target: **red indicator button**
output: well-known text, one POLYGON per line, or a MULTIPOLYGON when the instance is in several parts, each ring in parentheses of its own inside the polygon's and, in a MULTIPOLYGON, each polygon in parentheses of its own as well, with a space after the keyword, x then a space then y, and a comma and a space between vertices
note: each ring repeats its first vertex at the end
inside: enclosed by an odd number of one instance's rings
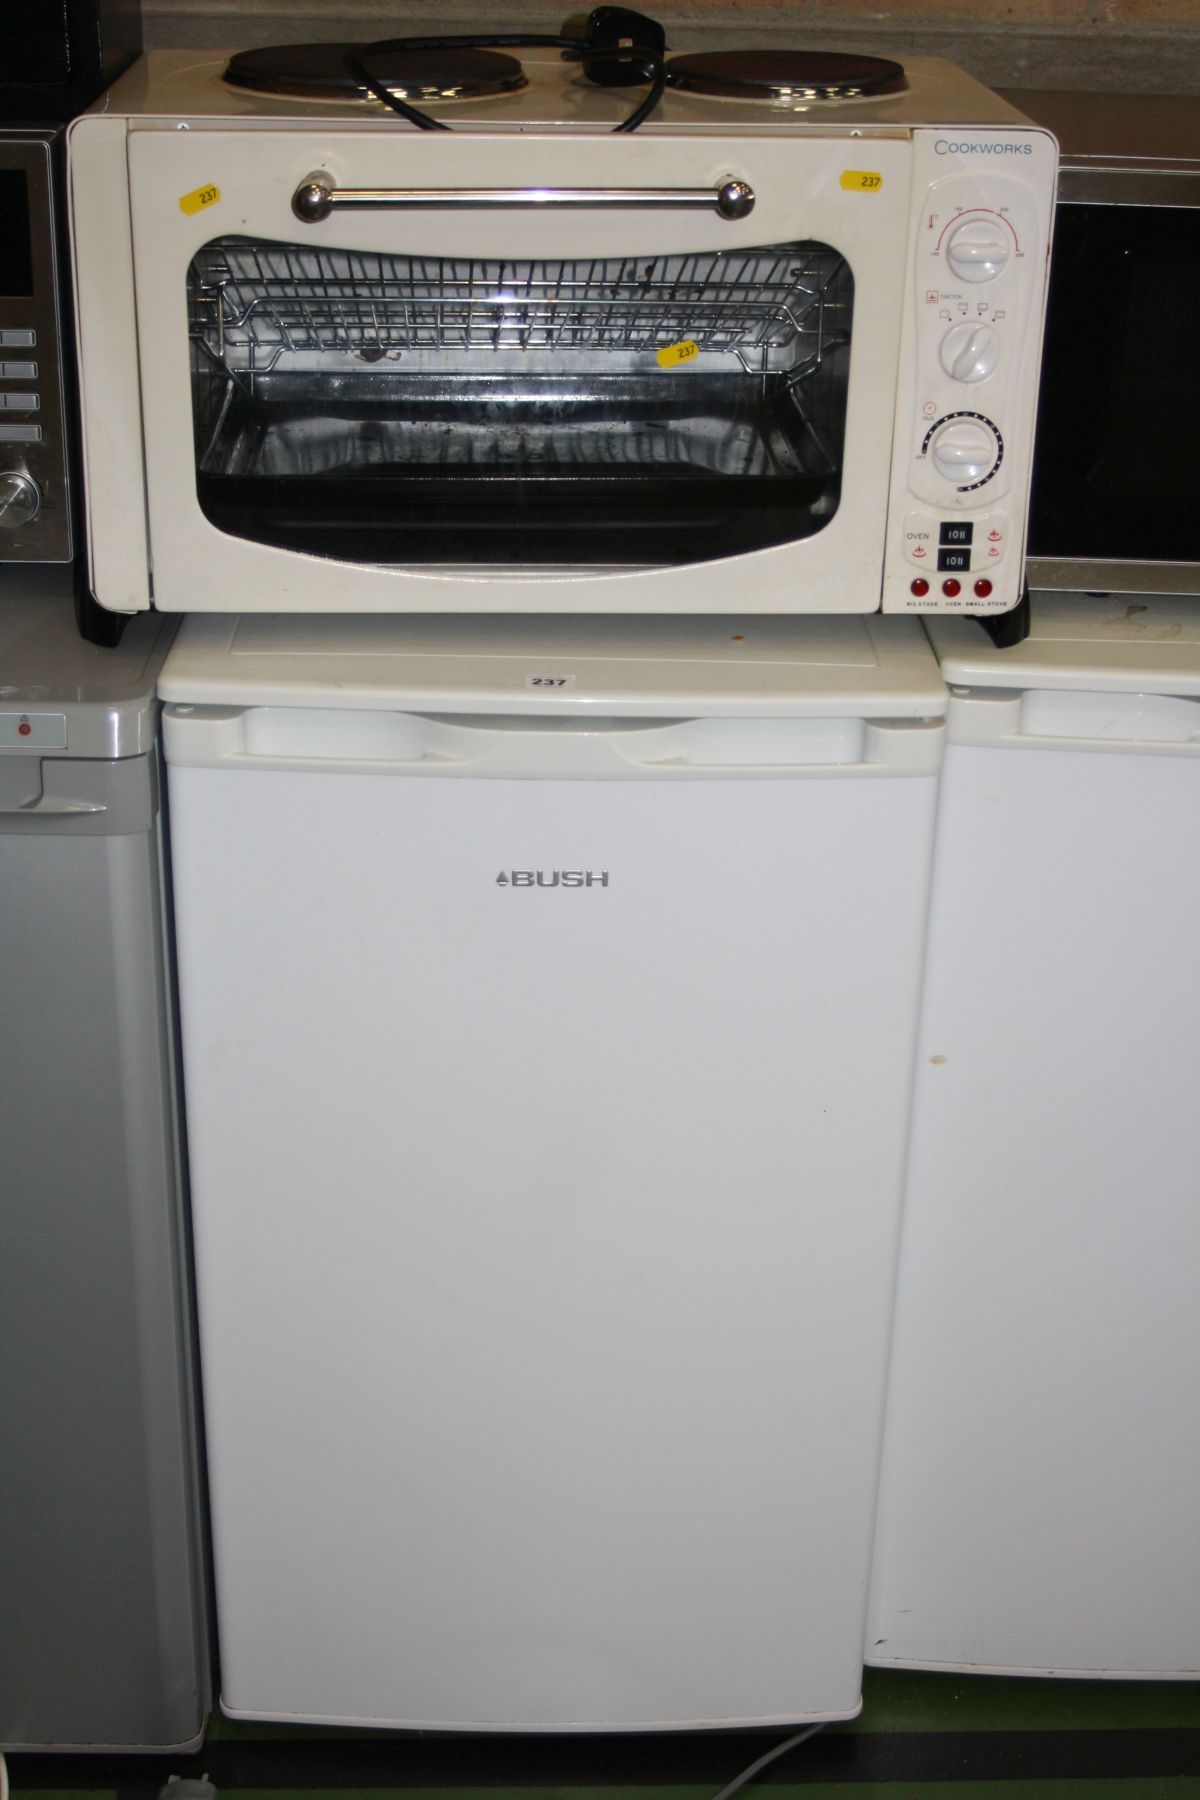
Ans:
POLYGON ((961 591, 961 584, 957 579, 949 578, 942 583, 942 591, 945 596, 951 598, 957 597, 961 591))
POLYGON ((993 583, 985 577, 975 581, 973 589, 975 595, 981 599, 989 597, 993 591, 993 583))
POLYGON ((32 730, 31 724, 27 721, 21 721, 18 725, 17 729, 19 734, 23 736, 27 736, 31 734, 32 730))
POLYGON ((910 584, 910 590, 913 595, 917 597, 923 597, 929 593, 929 582, 923 578, 919 577, 912 580, 910 584))

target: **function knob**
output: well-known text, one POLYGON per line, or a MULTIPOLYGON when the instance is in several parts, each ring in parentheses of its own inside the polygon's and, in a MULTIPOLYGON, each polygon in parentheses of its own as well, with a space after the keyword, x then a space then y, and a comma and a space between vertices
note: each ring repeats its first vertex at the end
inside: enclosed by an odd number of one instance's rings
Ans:
POLYGON ((991 421, 976 413, 950 414, 936 422, 927 434, 922 448, 939 475, 960 491, 981 486, 994 475, 1003 458, 1003 445, 998 431, 991 421))
POLYGON ((946 242, 946 257, 950 268, 959 279, 971 283, 982 283, 995 279, 1007 266, 1011 252, 1011 245, 999 221, 985 215, 970 218, 952 228, 946 242))
POLYGON ((0 529, 14 530, 30 523, 37 516, 41 502, 41 493, 36 483, 27 474, 17 471, 0 471, 0 529))
POLYGON ((943 337, 939 350, 939 358, 943 369, 952 379, 964 383, 976 383, 989 377, 997 367, 1001 356, 1001 341, 997 333, 988 325, 966 322, 953 326, 943 337))

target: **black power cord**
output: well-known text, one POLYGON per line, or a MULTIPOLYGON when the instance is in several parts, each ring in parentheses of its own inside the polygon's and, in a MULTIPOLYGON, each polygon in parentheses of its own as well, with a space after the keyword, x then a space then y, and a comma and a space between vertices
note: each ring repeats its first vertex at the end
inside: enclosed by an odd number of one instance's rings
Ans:
POLYGON ((575 54, 583 61, 586 74, 600 85, 622 85, 650 81, 649 90, 632 112, 613 129, 617 133, 634 132, 657 107, 666 84, 665 37, 661 26, 645 16, 623 8, 603 6, 590 13, 583 37, 554 34, 514 33, 421 36, 381 40, 353 48, 347 56, 348 71, 380 102, 421 129, 445 131, 452 128, 396 95, 371 70, 368 62, 384 55, 455 48, 500 49, 527 47, 555 47, 575 54))

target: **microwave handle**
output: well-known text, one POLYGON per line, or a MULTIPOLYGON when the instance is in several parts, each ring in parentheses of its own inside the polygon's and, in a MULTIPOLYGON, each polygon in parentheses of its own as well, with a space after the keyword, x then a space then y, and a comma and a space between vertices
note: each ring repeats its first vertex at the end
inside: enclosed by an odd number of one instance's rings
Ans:
POLYGON ((413 189, 337 188, 329 174, 318 171, 305 178, 291 199, 293 212, 305 223, 320 223, 335 210, 546 208, 694 209, 713 210, 726 220, 742 220, 753 210, 756 196, 747 182, 731 178, 712 188, 583 189, 536 188, 518 189, 413 189))

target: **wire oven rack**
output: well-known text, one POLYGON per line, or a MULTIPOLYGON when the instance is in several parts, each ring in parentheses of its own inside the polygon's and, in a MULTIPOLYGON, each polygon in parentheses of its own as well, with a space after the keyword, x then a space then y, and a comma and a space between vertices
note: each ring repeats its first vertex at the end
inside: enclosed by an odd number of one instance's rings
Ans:
POLYGON ((842 257, 823 244, 804 242, 676 256, 520 261, 427 258, 328 250, 226 237, 204 247, 191 266, 190 332, 207 357, 231 373, 266 373, 286 356, 351 356, 366 362, 406 353, 538 351, 571 355, 585 350, 629 357, 684 342, 698 346, 693 354, 727 352, 749 370, 812 365, 820 359, 830 328, 825 314, 847 295, 851 278, 842 257))

